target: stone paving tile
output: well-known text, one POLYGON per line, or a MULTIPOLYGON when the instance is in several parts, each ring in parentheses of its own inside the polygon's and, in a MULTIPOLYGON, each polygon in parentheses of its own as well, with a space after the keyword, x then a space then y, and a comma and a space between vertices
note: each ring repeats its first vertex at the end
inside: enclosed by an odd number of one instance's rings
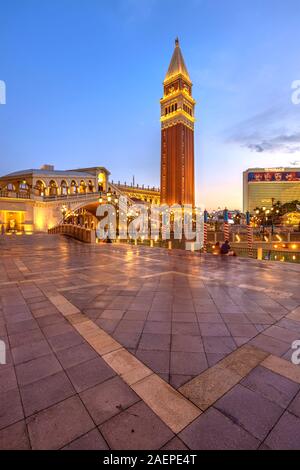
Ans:
POLYGON ((189 450, 187 446, 186 446, 177 436, 172 439, 166 444, 160 449, 162 450, 172 451, 189 450))
POLYGON ((264 331, 264 334, 288 343, 290 346, 292 342, 299 339, 299 335, 296 331, 292 331, 288 329, 279 327, 280 326, 272 326, 264 331))
POLYGON ((66 320, 62 317, 62 315, 58 313, 59 314, 52 314, 37 318, 36 321, 40 328, 45 328, 45 327, 59 323, 63 323, 66 324, 66 320))
POLYGON ((171 342, 171 350, 173 351, 186 352, 193 352, 195 353, 200 352, 204 352, 204 349, 202 340, 201 336, 183 335, 172 335, 171 342))
POLYGON ((150 351, 138 350, 136 354, 137 358, 139 358, 144 364, 157 373, 165 373, 169 374, 170 362, 170 351, 150 351))
POLYGON ((84 342, 83 341, 82 337, 78 333, 74 331, 70 331, 70 332, 65 333, 51 337, 48 340, 54 352, 57 352, 80 344, 84 342))
POLYGON ((271 401, 276 403, 284 409, 288 406, 290 402, 299 390, 300 386, 286 378, 263 367, 259 366, 250 372, 250 374, 240 383, 244 386, 256 392, 258 392, 271 401))
POLYGON ((192 375, 194 376, 199 374, 205 370, 208 366, 205 354, 201 352, 196 353, 192 352, 187 352, 171 351, 170 374, 179 374, 192 375))
POLYGON ((13 323, 8 323, 7 326, 7 331, 9 335, 13 335, 18 333, 22 333, 27 331, 34 330, 39 328, 39 326, 35 319, 27 319, 29 320, 25 320, 13 323))
POLYGON ((44 378, 40 380, 20 387, 20 391, 25 414, 26 418, 27 417, 33 414, 68 398, 76 393, 67 376, 63 371, 57 373, 44 378))
POLYGON ((42 339, 41 341, 37 341, 32 343, 27 343, 20 346, 16 347, 11 350, 14 362, 16 365, 38 358, 47 355, 51 354, 51 349, 46 340, 42 339))
POLYGON ((288 329, 289 331, 298 333, 298 334, 300 338, 300 322, 289 318, 288 317, 284 317, 286 318, 280 320, 277 324, 278 327, 288 329))
POLYGON ((154 450, 160 448, 169 441, 174 435, 170 429, 153 413, 147 405, 141 401, 119 414, 99 427, 100 431, 109 445, 110 449, 127 450, 154 450))
POLYGON ((106 363, 127 383, 131 385, 143 379, 152 373, 152 370, 149 369, 132 354, 124 348, 122 348, 105 355, 103 357, 106 363))
POLYGON ((72 442, 61 449, 63 450, 108 450, 107 444, 98 430, 99 429, 93 429, 84 435, 76 439, 72 442))
POLYGON ((250 345, 244 345, 223 359, 219 366, 233 371, 242 377, 244 377, 255 367, 259 364, 267 357, 267 353, 262 350, 257 349, 250 345))
POLYGON ((190 313, 174 312, 172 316, 172 320, 176 322, 176 321, 181 322, 186 322, 195 323, 197 322, 197 318, 195 313, 190 313))
POLYGON ((144 325, 144 329, 143 332, 145 333, 164 334, 170 334, 171 332, 171 321, 167 322, 161 321, 146 321, 144 325))
POLYGON ((232 324, 230 323, 237 324, 251 324, 251 322, 250 320, 245 314, 241 313, 225 313, 227 314, 222 314, 221 319, 227 324, 232 324))
POLYGON ((300 392, 299 392, 294 399, 290 404, 288 408, 288 412, 289 411, 300 418, 300 392))
POLYGON ((143 333, 141 336, 139 343, 139 349, 144 350, 170 351, 171 338, 171 334, 161 334, 143 333))
POLYGON ((243 428, 216 409, 210 408, 182 431, 179 435, 180 438, 191 450, 253 450, 258 448, 260 441, 250 434, 243 428))
POLYGON ((210 336, 206 336, 208 337, 203 337, 203 341, 204 349, 206 353, 222 354, 228 354, 235 350, 237 346, 236 346, 235 342, 232 338, 228 336, 222 337, 220 336, 216 337, 210 336))
POLYGON ((31 330, 14 334, 13 335, 9 335, 9 339, 11 347, 13 348, 19 346, 21 346, 28 343, 32 343, 43 340, 45 338, 44 337, 40 329, 33 329, 35 330, 31 330))
POLYGON ((95 426, 82 403, 78 397, 72 397, 34 415, 26 420, 32 449, 40 450, 47 449, 51 450, 61 448, 75 439, 93 429, 95 426))
POLYGON ((226 325, 228 326, 227 327, 233 337, 246 337, 250 339, 258 334, 257 330, 254 325, 246 324, 242 324, 230 323, 226 325))
MULTIPOLYGON (((172 386, 176 389, 177 389, 189 381, 193 378, 193 376, 176 374, 170 374, 170 380, 166 379, 166 381, 169 381, 171 386, 172 386)), ((161 376, 160 373, 159 375, 161 376)))
POLYGON ((106 364, 104 360, 99 357, 69 368, 66 371, 71 381, 77 392, 80 392, 101 383, 115 375, 111 368, 106 364))
POLYGON ((114 377, 102 383, 81 393, 80 395, 83 402, 96 424, 99 425, 108 420, 112 417, 139 401, 140 399, 128 385, 123 380, 118 377, 114 377))
POLYGON ((200 409, 205 410, 228 391, 241 380, 240 375, 233 371, 225 368, 221 368, 217 366, 210 368, 181 387, 179 389, 180 392, 199 407, 200 409))
POLYGON ((173 432, 177 433, 181 430, 188 424, 201 414, 201 410, 200 410, 179 393, 175 392, 170 385, 156 375, 153 374, 132 385, 133 389, 154 412, 171 428, 173 432))
POLYGON ((250 345, 251 344, 265 351, 275 355, 280 356, 285 353, 286 353, 289 348, 289 347, 288 343, 282 341, 276 338, 271 337, 264 334, 260 334, 250 341, 250 345))
POLYGON ((62 367, 57 360, 54 355, 51 354, 36 358, 25 363, 20 364, 16 366, 16 371, 18 382, 20 386, 28 384, 39 380, 43 378, 61 371, 62 367))
POLYGON ((255 437, 261 440, 265 439, 268 434, 282 414, 282 408, 265 398, 260 394, 240 385, 236 385, 234 388, 216 402, 214 406, 225 415, 229 417, 255 437))
POLYGON ((270 449, 283 450, 299 450, 300 446, 300 418, 286 411, 272 430, 269 435, 265 441, 265 443, 270 449))
POLYGON ((103 319, 120 320, 123 316, 125 312, 125 310, 121 310, 115 309, 114 310, 110 309, 111 310, 105 310, 100 314, 100 318, 103 319))
POLYGON ((13 366, 8 366, 4 368, 0 365, 0 393, 5 392, 16 389, 18 387, 15 372, 13 366))
POLYGON ((214 324, 219 323, 224 324, 224 322, 222 316, 219 314, 201 313, 197 313, 197 317, 198 321, 201 327, 201 323, 210 323, 214 324))
POLYGON ((172 333, 174 334, 191 335, 198 336, 200 335, 200 331, 197 323, 187 322, 173 322, 172 327, 172 333))
POLYGON ((122 332, 114 332, 113 334, 113 338, 124 346, 124 347, 133 349, 137 347, 140 339, 141 333, 142 332, 124 332, 120 331, 122 332))
POLYGON ((203 337, 221 337, 230 336, 230 333, 228 329, 225 324, 218 323, 212 324, 204 323, 200 323, 200 330, 203 337))
POLYGON ((74 346, 67 349, 61 350, 57 352, 57 357, 62 366, 66 369, 84 362, 88 361, 97 357, 97 354, 94 349, 87 344, 83 343, 74 346))
POLYGON ((24 420, 18 422, 5 428, 0 431, 0 450, 26 450, 30 449, 30 445, 27 432, 27 428, 24 420))
POLYGON ((272 355, 270 355, 262 362, 262 366, 269 369, 274 372, 279 374, 299 384, 300 384, 300 370, 299 366, 295 365, 290 362, 272 355))
POLYGON ((10 390, 0 393, 0 429, 4 428, 24 418, 22 406, 18 389, 10 390))

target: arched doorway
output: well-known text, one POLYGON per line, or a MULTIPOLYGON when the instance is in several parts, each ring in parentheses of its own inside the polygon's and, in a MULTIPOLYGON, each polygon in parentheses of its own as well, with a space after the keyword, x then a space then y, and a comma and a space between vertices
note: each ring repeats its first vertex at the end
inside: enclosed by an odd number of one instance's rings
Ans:
POLYGON ((88 182, 88 190, 89 192, 93 192, 94 190, 94 185, 92 181, 90 179, 88 182))
POLYGON ((45 184, 42 180, 38 180, 35 185, 35 190, 39 196, 44 196, 45 194, 45 184))
POLYGON ((104 172, 100 172, 98 175, 98 191, 105 191, 106 185, 106 174, 104 172))
POLYGON ((70 192, 72 194, 76 194, 77 192, 77 184, 75 180, 73 180, 71 181, 70 192))
POLYGON ((57 194, 57 183, 53 180, 52 179, 49 183, 49 196, 56 196, 57 194))
POLYGON ((86 193, 86 184, 84 180, 81 180, 80 185, 79 192, 82 193, 86 193))
POLYGON ((61 183, 61 194, 62 196, 66 196, 68 193, 68 188, 67 184, 65 180, 62 180, 61 183))

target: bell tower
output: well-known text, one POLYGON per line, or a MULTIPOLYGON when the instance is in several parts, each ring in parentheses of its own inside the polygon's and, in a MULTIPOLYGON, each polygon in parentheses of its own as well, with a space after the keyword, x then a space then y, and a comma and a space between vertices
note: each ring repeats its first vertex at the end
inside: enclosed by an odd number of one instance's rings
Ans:
POLYGON ((187 70, 181 51, 178 38, 175 41, 175 49, 168 70, 163 83, 163 97, 160 101, 161 107, 161 204, 190 204, 195 205, 194 182, 194 124, 195 120, 194 115, 195 101, 192 96, 192 83, 187 70))

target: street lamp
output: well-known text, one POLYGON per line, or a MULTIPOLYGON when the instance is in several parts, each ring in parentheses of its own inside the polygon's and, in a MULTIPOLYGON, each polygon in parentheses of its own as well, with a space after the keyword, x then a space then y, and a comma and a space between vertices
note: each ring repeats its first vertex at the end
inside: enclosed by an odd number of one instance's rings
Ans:
POLYGON ((61 208, 62 215, 63 219, 63 225, 65 222, 65 217, 67 212, 67 208, 64 204, 61 208))

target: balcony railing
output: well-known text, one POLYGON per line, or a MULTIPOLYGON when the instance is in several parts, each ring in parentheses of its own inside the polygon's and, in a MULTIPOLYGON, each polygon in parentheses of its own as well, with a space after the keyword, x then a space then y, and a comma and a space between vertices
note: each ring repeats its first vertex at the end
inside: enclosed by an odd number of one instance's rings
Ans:
POLYGON ((8 198, 27 199, 31 199, 31 194, 28 192, 18 192, 5 190, 1 190, 0 193, 0 198, 8 198))
POLYGON ((53 201, 67 199, 74 199, 72 198, 81 199, 92 199, 101 195, 101 192, 85 192, 87 193, 82 193, 64 194, 48 195, 43 197, 44 202, 45 201, 53 201))

